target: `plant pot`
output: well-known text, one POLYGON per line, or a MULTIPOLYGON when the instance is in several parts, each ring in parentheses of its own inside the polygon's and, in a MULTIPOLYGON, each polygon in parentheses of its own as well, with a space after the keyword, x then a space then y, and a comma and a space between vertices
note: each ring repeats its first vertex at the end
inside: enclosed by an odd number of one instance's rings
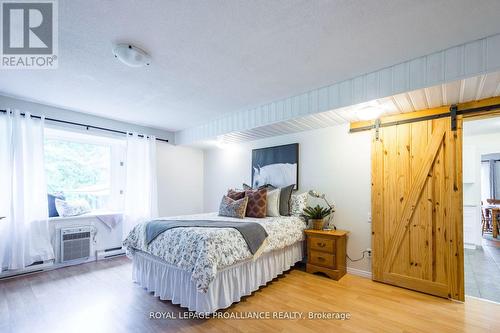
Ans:
POLYGON ((322 230, 324 226, 324 219, 310 219, 309 222, 310 220, 313 229, 316 230, 322 230))

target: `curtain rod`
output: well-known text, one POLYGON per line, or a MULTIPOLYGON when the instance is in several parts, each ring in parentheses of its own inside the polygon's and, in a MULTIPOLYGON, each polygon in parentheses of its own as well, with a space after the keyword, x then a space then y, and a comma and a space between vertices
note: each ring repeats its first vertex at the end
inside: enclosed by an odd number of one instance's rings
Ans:
MULTIPOLYGON (((45 120, 53 122, 78 126, 84 127, 88 130, 89 129, 94 129, 111 132, 119 134, 125 134, 133 135, 129 133, 124 131, 116 130, 108 128, 90 125, 74 122, 57 119, 53 118, 49 118, 45 117, 45 120)), ((168 139, 156 138, 154 138, 158 141, 167 142, 168 144, 169 140, 168 139)), ((31 115, 30 114, 31 118, 40 119, 43 117, 35 115, 31 115)), ((1 109, 0 112, 5 113, 7 113, 7 110, 6 110, 1 109)), ((145 137, 145 135, 139 134, 137 135, 140 137, 145 137)), ((26 116, 26 114, 24 113, 20 113, 21 116, 26 116)), ((148 137, 147 134, 146 137, 148 137)))

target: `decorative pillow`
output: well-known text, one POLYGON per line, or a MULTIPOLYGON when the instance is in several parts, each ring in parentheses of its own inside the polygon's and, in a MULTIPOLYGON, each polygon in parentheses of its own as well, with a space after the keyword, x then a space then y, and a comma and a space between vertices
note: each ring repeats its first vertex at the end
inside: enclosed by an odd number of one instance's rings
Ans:
POLYGON ((245 191, 240 191, 233 189, 229 189, 227 195, 230 198, 234 200, 239 200, 245 197, 245 191))
POLYGON ((285 216, 289 216, 290 214, 290 203, 292 192, 295 186, 295 184, 294 184, 287 186, 280 189, 281 190, 280 195, 280 215, 285 216))
POLYGON ((223 196, 220 204, 219 211, 219 216, 223 216, 239 218, 244 218, 245 216, 247 206, 248 202, 248 198, 246 197, 238 200, 234 200, 227 196, 223 196))
POLYGON ((58 217, 59 215, 56 209, 55 203, 55 199, 58 199, 65 200, 65 197, 61 194, 48 194, 47 197, 48 201, 48 205, 49 217, 58 217))
POLYGON ((279 209, 280 189, 274 189, 276 190, 268 191, 267 194, 267 208, 266 215, 272 217, 276 217, 280 216, 279 211, 279 209))
POLYGON ((55 201, 55 205, 58 215, 64 217, 75 216, 80 215, 91 212, 90 204, 85 200, 81 199, 77 200, 67 201, 56 198, 55 201))
POLYGON ((303 211, 307 206, 308 192, 305 192, 301 194, 295 194, 291 196, 291 201, 290 208, 291 206, 290 212, 292 216, 300 216, 303 212, 303 211))
POLYGON ((253 190, 246 190, 245 195, 248 199, 248 203, 246 211, 246 216, 251 217, 262 218, 266 217, 267 207, 267 191, 266 187, 261 189, 253 190))

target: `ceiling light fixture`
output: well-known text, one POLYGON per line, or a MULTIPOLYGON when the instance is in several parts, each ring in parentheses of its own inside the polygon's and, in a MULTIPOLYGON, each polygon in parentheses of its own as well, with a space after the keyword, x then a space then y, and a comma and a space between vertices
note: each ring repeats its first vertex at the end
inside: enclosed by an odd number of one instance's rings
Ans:
POLYGON ((151 63, 151 57, 143 50, 130 44, 119 44, 114 47, 113 52, 114 56, 126 65, 132 67, 136 67, 149 66, 151 63))
POLYGON ((371 120, 376 119, 381 116, 385 112, 385 108, 375 101, 372 102, 364 103, 358 105, 353 108, 355 108, 354 113, 355 111, 356 116, 362 120, 371 120))
POLYGON ((380 108, 370 107, 367 107, 357 110, 356 115, 362 120, 370 120, 377 119, 383 112, 384 111, 380 108))

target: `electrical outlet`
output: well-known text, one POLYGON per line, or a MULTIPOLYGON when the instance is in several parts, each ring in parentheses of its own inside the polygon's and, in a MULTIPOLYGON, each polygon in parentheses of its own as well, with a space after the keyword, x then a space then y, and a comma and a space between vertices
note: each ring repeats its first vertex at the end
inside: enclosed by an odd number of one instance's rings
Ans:
POLYGON ((369 258, 373 257, 372 256, 372 250, 371 248, 367 248, 366 251, 368 259, 369 258))

